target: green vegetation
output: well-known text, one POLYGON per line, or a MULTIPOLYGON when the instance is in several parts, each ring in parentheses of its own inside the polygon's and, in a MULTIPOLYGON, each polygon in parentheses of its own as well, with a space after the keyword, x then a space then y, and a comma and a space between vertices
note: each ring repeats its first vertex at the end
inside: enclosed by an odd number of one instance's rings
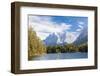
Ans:
POLYGON ((87 43, 85 43, 78 46, 80 52, 88 52, 88 47, 87 43))
POLYGON ((28 31, 28 58, 30 61, 32 57, 35 56, 42 55, 46 53, 46 47, 40 39, 36 36, 36 32, 34 31, 32 27, 30 27, 28 31))
POLYGON ((61 53, 74 52, 87 52, 88 48, 87 43, 83 43, 85 44, 81 44, 76 46, 73 44, 61 45, 51 46, 47 46, 47 53, 61 53))
POLYGON ((70 53, 75 52, 87 52, 88 51, 88 47, 87 43, 79 44, 80 45, 70 44, 62 45, 48 46, 44 45, 42 41, 37 37, 36 33, 31 26, 28 30, 28 60, 31 60, 34 56, 38 56, 43 55, 49 53, 63 53, 72 52, 70 53))

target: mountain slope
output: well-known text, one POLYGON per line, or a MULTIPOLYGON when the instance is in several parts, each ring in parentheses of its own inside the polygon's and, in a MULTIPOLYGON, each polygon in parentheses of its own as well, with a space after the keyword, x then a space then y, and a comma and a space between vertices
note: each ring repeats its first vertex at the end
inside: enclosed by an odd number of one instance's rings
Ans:
POLYGON ((86 43, 88 40, 88 34, 87 27, 85 27, 82 31, 78 37, 74 42, 74 44, 80 45, 78 44, 86 43))
POLYGON ((48 36, 44 41, 45 44, 50 46, 51 45, 61 45, 67 43, 66 37, 66 33, 64 32, 62 33, 53 33, 48 36))

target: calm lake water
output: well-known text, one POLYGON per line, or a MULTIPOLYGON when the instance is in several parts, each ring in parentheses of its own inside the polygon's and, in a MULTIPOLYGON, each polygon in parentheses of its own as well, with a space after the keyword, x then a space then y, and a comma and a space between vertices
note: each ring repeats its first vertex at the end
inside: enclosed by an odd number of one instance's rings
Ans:
POLYGON ((53 53, 49 54, 46 54, 42 56, 33 57, 32 60, 50 60, 63 59, 75 59, 84 58, 88 58, 88 53, 85 53, 78 52, 74 53, 55 53, 51 54, 53 53))

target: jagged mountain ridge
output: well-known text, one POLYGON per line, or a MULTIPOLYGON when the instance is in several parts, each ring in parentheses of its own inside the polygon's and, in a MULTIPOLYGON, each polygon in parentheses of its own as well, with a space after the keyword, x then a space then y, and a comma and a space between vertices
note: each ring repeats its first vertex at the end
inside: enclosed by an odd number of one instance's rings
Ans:
MULTIPOLYGON (((72 37, 73 38, 74 37, 70 35, 71 37, 69 38, 69 36, 67 32, 61 32, 59 33, 52 33, 44 40, 43 41, 46 45, 50 46, 53 45, 51 46, 56 45, 60 45, 69 44, 68 41, 70 38, 70 42, 72 37)), ((87 35, 88 37, 87 27, 83 27, 85 28, 80 32, 80 35, 74 40, 76 41, 72 41, 72 43, 76 45, 81 44, 87 42, 88 38, 87 35)), ((72 40, 73 40, 73 39, 72 39, 72 40)))
POLYGON ((63 44, 67 43, 66 37, 66 33, 64 32, 62 33, 53 33, 48 36, 44 41, 45 44, 48 45, 56 45, 63 44))

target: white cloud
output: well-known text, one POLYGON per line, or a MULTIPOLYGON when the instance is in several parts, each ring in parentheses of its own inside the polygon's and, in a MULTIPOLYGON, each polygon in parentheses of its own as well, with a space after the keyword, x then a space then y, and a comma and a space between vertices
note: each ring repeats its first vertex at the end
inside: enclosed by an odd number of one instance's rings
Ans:
POLYGON ((75 30, 77 31, 77 32, 82 30, 80 28, 75 30))
POLYGON ((49 34, 41 32, 37 32, 37 36, 41 38, 41 40, 44 40, 49 34))
POLYGON ((57 24, 56 22, 52 21, 52 18, 51 17, 47 17, 33 16, 29 16, 29 26, 33 27, 37 34, 42 40, 46 38, 50 33, 57 32, 61 32, 67 30, 69 30, 71 27, 71 25, 65 23, 57 24))
POLYGON ((84 22, 80 21, 81 22, 77 22, 79 23, 77 24, 84 25, 84 22))
POLYGON ((83 29, 83 25, 79 25, 77 26, 81 29, 83 29))
POLYGON ((78 32, 82 31, 84 27, 82 27, 84 26, 79 24, 77 29, 75 30, 78 32))

